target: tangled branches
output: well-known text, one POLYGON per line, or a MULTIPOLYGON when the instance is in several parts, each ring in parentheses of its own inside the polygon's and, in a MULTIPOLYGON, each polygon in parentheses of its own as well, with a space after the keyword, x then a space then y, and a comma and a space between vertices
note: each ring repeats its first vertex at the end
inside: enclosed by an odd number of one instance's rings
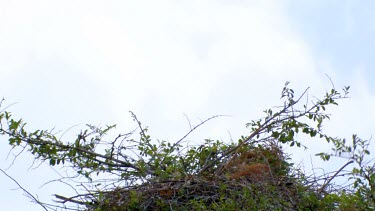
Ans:
MULTIPOLYGON (((264 111, 265 117, 248 123, 249 134, 240 138, 238 142, 226 143, 208 139, 198 146, 182 146, 183 141, 189 134, 208 121, 219 116, 211 117, 194 127, 182 138, 174 143, 152 140, 147 130, 132 112, 132 117, 137 124, 139 132, 139 140, 132 139, 135 131, 119 135, 112 141, 105 141, 106 135, 116 126, 97 127, 87 124, 87 129, 81 132, 73 142, 63 142, 49 131, 43 130, 28 132, 22 119, 14 120, 11 113, 4 110, 0 111, 0 135, 9 136, 9 144, 14 147, 19 147, 32 153, 36 159, 49 162, 51 166, 68 164, 76 173, 89 180, 89 187, 84 186, 84 192, 71 197, 56 195, 57 201, 64 205, 71 203, 79 207, 69 209, 94 211, 105 210, 185 210, 189 209, 200 210, 206 209, 221 210, 255 209, 272 210, 292 210, 324 208, 332 209, 343 204, 337 197, 341 197, 340 193, 327 193, 326 188, 338 174, 334 174, 321 186, 315 182, 311 184, 307 177, 294 169, 292 164, 282 150, 282 146, 287 145, 291 147, 304 147, 295 135, 303 134, 313 138, 317 137, 335 145, 338 152, 353 152, 341 141, 324 133, 322 127, 325 120, 330 119, 325 109, 331 105, 337 105, 337 101, 347 97, 349 87, 345 87, 342 94, 333 88, 322 98, 309 102, 307 89, 295 99, 294 90, 289 88, 287 82, 280 95, 284 101, 282 106, 264 111), (308 103, 302 105, 301 100, 305 97, 308 103), (104 180, 105 185, 99 180, 100 175, 104 180)), ((368 203, 369 196, 373 196, 373 187, 357 181, 357 190, 368 195, 362 199, 353 198, 347 199, 368 203)), ((366 178, 369 184, 373 184, 375 175, 358 170, 350 173, 357 178, 366 178)), ((362 151, 349 158, 364 167, 363 157, 368 151, 362 147, 362 151)), ((330 154, 320 152, 322 159, 329 160, 330 154)), ((356 139, 357 143, 363 143, 356 139)))

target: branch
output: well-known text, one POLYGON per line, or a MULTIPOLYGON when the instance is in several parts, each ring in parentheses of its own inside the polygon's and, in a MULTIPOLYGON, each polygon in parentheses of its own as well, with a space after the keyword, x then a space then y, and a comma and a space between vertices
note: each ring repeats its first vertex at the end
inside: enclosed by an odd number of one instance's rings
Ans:
MULTIPOLYGON (((113 161, 119 163, 118 165, 114 164, 112 164, 121 167, 127 167, 132 168, 139 171, 140 169, 134 165, 130 163, 119 160, 115 158, 110 157, 97 153, 87 150, 77 147, 70 146, 58 143, 55 142, 55 143, 47 141, 42 140, 24 139, 23 140, 23 141, 30 144, 41 145, 46 144, 50 144, 59 147, 63 149, 74 149, 80 152, 83 152, 88 154, 94 156, 102 158, 113 161)), ((13 134, 6 132, 9 135, 13 135, 13 134)), ((103 161, 101 161, 101 163, 106 163, 103 161)))
POLYGON ((268 125, 272 125, 271 121, 275 119, 275 118, 279 116, 286 111, 291 107, 299 102, 300 100, 305 94, 309 88, 307 88, 303 93, 298 99, 298 100, 293 102, 280 111, 276 113, 270 118, 268 119, 261 125, 252 133, 251 133, 249 137, 245 140, 237 145, 237 146, 229 150, 219 157, 212 161, 201 169, 198 174, 199 174, 203 172, 213 166, 216 162, 229 155, 233 153, 239 149, 245 144, 255 137, 256 136, 262 131, 267 128, 268 125))
MULTIPOLYGON (((191 133, 202 125, 211 120, 215 118, 224 116, 226 115, 215 115, 211 117, 206 119, 207 120, 202 121, 201 123, 190 129, 191 130, 187 133, 180 139, 176 142, 174 144, 171 148, 171 149, 175 149, 173 148, 175 147, 183 140, 191 133)), ((190 127, 191 126, 190 124, 190 120, 189 123, 190 127)))
POLYGON ((0 169, 1 172, 16 183, 19 188, 21 189, 31 198, 38 204, 42 207, 43 207, 44 210, 48 211, 48 209, 44 206, 45 205, 41 202, 29 192, 18 183, 14 178, 7 174, 4 170, 0 169))
POLYGON ((348 162, 339 169, 327 182, 323 184, 323 185, 318 191, 319 194, 321 194, 331 181, 342 171, 345 167, 354 162, 353 160, 352 160, 348 162))
POLYGON ((63 204, 67 202, 70 202, 83 205, 88 205, 87 203, 82 201, 76 200, 73 198, 79 197, 82 195, 78 195, 73 197, 68 198, 57 194, 54 194, 56 198, 60 199, 62 201, 56 201, 63 204))

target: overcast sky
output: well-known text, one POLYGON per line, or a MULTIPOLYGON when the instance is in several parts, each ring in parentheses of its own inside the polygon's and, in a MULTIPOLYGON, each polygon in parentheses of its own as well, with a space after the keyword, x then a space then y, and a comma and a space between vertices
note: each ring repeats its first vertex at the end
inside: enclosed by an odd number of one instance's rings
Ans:
MULTIPOLYGON (((375 40, 375 3, 371 1, 249 1, 244 0, 146 1, 106 1, 0 0, 0 97, 4 97, 7 104, 18 103, 10 108, 14 115, 27 121, 30 129, 52 129, 64 131, 75 125, 78 132, 86 123, 97 124, 118 124, 117 132, 126 132, 134 128, 128 110, 134 111, 143 124, 149 126, 152 138, 173 141, 177 140, 189 130, 186 114, 194 125, 202 120, 216 114, 230 115, 211 121, 187 140, 196 143, 206 138, 228 141, 231 137, 236 140, 247 132, 244 124, 262 116, 263 110, 280 104, 280 93, 285 81, 289 80, 298 94, 310 85, 312 94, 318 96, 331 88, 326 73, 330 76, 338 88, 350 85, 352 98, 344 101, 332 111, 332 121, 326 125, 327 132, 335 136, 349 137, 354 132, 367 139, 374 135, 375 101, 374 70, 375 40)), ((53 193, 68 193, 56 183, 39 188, 46 180, 58 177, 48 166, 42 166, 35 170, 27 170, 32 162, 30 156, 21 156, 7 172, 31 192, 45 201, 50 201, 53 193)), ((2 210, 42 210, 39 206, 30 202, 22 193, 13 182, 0 174, 0 202, 2 210)), ((6 137, 0 137, 3 143, 0 149, 0 169, 6 169, 13 160, 7 159, 8 149, 6 137)), ((305 153, 296 152, 293 156, 305 161, 311 158, 305 153)), ((322 149, 321 144, 310 144, 313 149, 322 149)), ((337 166, 342 165, 346 160, 337 160, 337 166)))

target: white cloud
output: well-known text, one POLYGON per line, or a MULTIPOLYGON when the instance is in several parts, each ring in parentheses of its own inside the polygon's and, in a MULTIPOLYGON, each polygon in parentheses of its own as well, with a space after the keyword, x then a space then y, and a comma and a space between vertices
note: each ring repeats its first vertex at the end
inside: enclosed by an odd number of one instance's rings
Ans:
POLYGON ((250 3, 239 1, 191 1, 187 2, 165 1, 150 1, 146 3, 138 1, 62 1, 37 1, 9 2, 0 17, 0 72, 6 76, 5 86, 0 88, 0 92, 21 101, 17 108, 38 127, 47 128, 55 126, 68 127, 76 123, 96 122, 107 123, 120 123, 120 129, 129 128, 129 109, 136 112, 157 138, 175 140, 186 132, 188 125, 182 113, 186 113, 195 124, 199 122, 198 118, 204 118, 214 114, 227 114, 232 116, 215 120, 190 138, 211 138, 228 140, 228 130, 235 140, 246 132, 243 124, 259 117, 263 109, 277 105, 281 88, 286 80, 290 80, 298 92, 310 85, 317 91, 327 80, 321 70, 317 70, 321 65, 311 53, 308 45, 289 23, 283 7, 277 1, 250 3))
POLYGON ((241 105, 248 104, 246 97, 257 96, 258 102, 251 102, 250 110, 258 108, 257 104, 268 101, 270 93, 279 93, 272 84, 280 88, 285 80, 297 79, 295 83, 304 87, 308 81, 315 77, 313 60, 305 43, 292 30, 278 7, 266 5, 254 6, 228 5, 214 1, 209 3, 200 3, 182 4, 178 3, 154 4, 148 7, 138 7, 129 4, 123 5, 125 12, 116 13, 87 14, 79 23, 80 32, 84 37, 84 42, 93 52, 77 52, 75 57, 79 58, 84 70, 105 87, 113 98, 113 107, 120 116, 125 116, 128 109, 138 109, 145 105, 146 111, 151 105, 159 105, 160 113, 151 108, 149 115, 161 115, 169 120, 171 114, 202 112, 202 108, 213 113, 232 113, 235 100, 241 105), (221 96, 222 92, 226 92, 228 96, 221 96), (225 110, 216 109, 221 108, 224 103, 225 110))

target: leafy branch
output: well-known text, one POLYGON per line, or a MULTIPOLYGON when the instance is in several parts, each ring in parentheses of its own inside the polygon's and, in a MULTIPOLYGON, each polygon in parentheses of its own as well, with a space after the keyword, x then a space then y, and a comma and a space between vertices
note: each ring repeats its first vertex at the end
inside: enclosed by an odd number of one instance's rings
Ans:
MULTIPOLYGON (((247 124, 247 127, 251 127, 251 134, 247 137, 243 137, 236 146, 223 153, 221 156, 204 166, 200 171, 200 174, 215 165, 224 158, 232 155, 238 152, 239 149, 249 142, 259 142, 259 140, 253 140, 265 134, 269 134, 283 144, 288 144, 291 146, 297 145, 298 148, 302 144, 294 139, 295 135, 300 132, 307 134, 314 138, 318 133, 321 138, 325 137, 328 142, 334 138, 320 132, 324 120, 329 119, 329 115, 325 113, 326 107, 330 105, 338 105, 336 101, 347 97, 350 87, 344 87, 342 94, 337 91, 333 88, 330 93, 326 93, 325 97, 321 100, 313 101, 311 106, 307 103, 303 105, 303 110, 296 108, 302 98, 307 94, 308 88, 295 100, 294 91, 295 90, 288 88, 289 82, 286 82, 281 94, 281 98, 286 98, 283 105, 279 111, 275 112, 271 109, 265 110, 267 116, 257 121, 253 121, 247 124), (312 120, 312 121, 317 123, 315 128, 306 123, 298 120, 303 118, 312 120)), ((218 171, 225 167, 223 164, 218 171)), ((226 162, 230 164, 230 159, 226 162)))
MULTIPOLYGON (((51 166, 60 165, 73 169, 79 176, 89 179, 88 187, 79 182, 83 189, 83 193, 76 190, 77 195, 69 197, 54 195, 62 205, 69 202, 79 206, 85 206, 87 211, 95 211, 115 209, 179 209, 183 208, 194 209, 213 209, 218 208, 230 210, 253 207, 263 210, 278 209, 293 210, 320 209, 336 210, 337 205, 347 207, 346 202, 356 202, 375 204, 374 167, 364 158, 370 154, 369 141, 360 139, 354 134, 352 145, 346 144, 346 140, 332 137, 323 131, 323 125, 330 117, 326 110, 333 105, 338 105, 339 100, 347 98, 349 87, 344 87, 340 93, 334 87, 320 99, 315 97, 310 102, 308 94, 309 88, 305 89, 301 94, 296 96, 293 90, 287 81, 281 93, 282 105, 265 111, 265 117, 249 122, 246 126, 250 130, 248 136, 242 136, 237 142, 225 143, 221 141, 206 139, 199 145, 182 147, 182 141, 193 132, 209 121, 221 115, 213 116, 192 126, 189 120, 190 130, 174 143, 152 139, 148 132, 148 128, 143 126, 135 114, 131 112, 131 116, 137 125, 137 130, 118 135, 108 141, 108 134, 117 126, 113 125, 102 127, 89 125, 71 142, 64 142, 50 131, 45 130, 27 131, 25 122, 21 119, 15 120, 7 109, 0 110, 0 135, 8 136, 8 143, 14 148, 22 148, 21 152, 28 151, 34 155, 36 160, 48 162, 51 166), (348 157, 349 161, 330 176, 325 175, 312 178, 294 169, 280 149, 283 144, 292 147, 305 147, 301 141, 297 139, 297 134, 307 135, 311 138, 318 137, 332 144, 334 153, 317 153, 321 158, 328 161, 331 156, 348 157), (354 180, 353 184, 357 195, 344 195, 327 191, 327 187, 332 183, 337 176, 349 176, 354 180), (354 162, 358 167, 353 168, 349 174, 342 171, 354 162), (102 180, 97 179, 99 174, 105 174, 102 180), (358 199, 361 194, 367 197, 358 199), (322 186, 318 181, 324 181, 322 186), (281 196, 275 199, 274 195, 281 196), (140 134, 134 134, 138 130, 140 134), (263 204, 258 203, 265 200, 263 204), (105 185, 101 186, 102 181, 105 185)), ((362 208, 359 203, 353 209, 362 208)))

